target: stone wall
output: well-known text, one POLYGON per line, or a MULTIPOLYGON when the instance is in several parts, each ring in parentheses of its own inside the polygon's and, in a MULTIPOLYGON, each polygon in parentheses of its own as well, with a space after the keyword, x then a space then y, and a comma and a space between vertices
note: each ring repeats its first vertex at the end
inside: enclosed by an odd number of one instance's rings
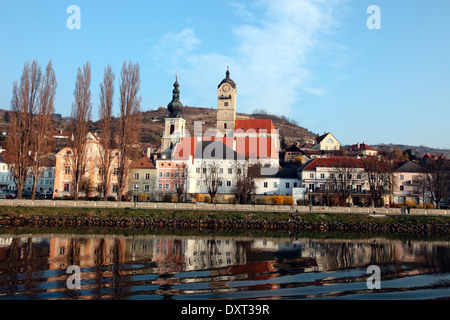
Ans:
MULTIPOLYGON (((155 202, 126 202, 104 201, 83 201, 61 200, 40 200, 18 199, 0 199, 0 206, 16 206, 39 207, 77 207, 100 208, 127 208, 171 210, 175 209, 184 210, 198 210, 221 211, 245 211, 268 212, 284 212, 305 213, 312 212, 335 213, 351 213, 366 214, 391 215, 406 214, 407 210, 403 208, 380 208, 358 207, 344 207, 308 206, 270 205, 236 204, 218 204, 196 203, 177 203, 155 202)), ((420 209, 412 208, 409 214, 416 215, 448 215, 450 210, 436 209, 420 209)))

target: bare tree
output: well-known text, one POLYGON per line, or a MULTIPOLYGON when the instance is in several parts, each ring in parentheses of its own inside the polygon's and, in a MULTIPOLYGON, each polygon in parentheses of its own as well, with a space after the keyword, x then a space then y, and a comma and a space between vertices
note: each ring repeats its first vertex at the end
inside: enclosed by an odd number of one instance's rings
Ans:
POLYGON ((103 81, 100 85, 100 95, 99 118, 101 125, 101 135, 100 142, 101 146, 100 151, 100 161, 99 168, 102 181, 102 189, 103 197, 105 201, 109 194, 111 175, 110 173, 111 169, 113 156, 112 152, 113 146, 113 129, 112 124, 113 118, 112 114, 114 90, 114 82, 115 76, 109 64, 105 69, 103 81))
POLYGON ((48 155, 51 151, 53 146, 53 134, 52 136, 53 127, 51 117, 54 111, 54 100, 57 86, 56 77, 50 60, 46 68, 46 72, 40 87, 37 109, 37 114, 34 118, 34 122, 33 126, 34 132, 32 138, 31 150, 32 164, 30 170, 33 176, 32 197, 33 201, 35 199, 36 187, 38 181, 41 177, 48 162, 48 155))
POLYGON ((211 204, 215 202, 215 197, 218 191, 219 187, 222 182, 222 178, 220 174, 219 173, 219 168, 222 168, 221 167, 218 161, 210 161, 212 162, 204 163, 202 165, 202 170, 204 178, 206 183, 206 187, 207 191, 210 196, 211 200, 211 204))
POLYGON ((186 190, 186 184, 188 173, 188 168, 186 164, 187 163, 182 163, 175 169, 174 174, 174 178, 175 180, 177 197, 178 201, 182 200, 186 190))
POLYGON ((393 190, 394 182, 394 169, 390 161, 383 160, 379 160, 375 157, 371 157, 366 159, 365 160, 365 178, 368 184, 373 204, 376 207, 382 206, 382 201, 383 196, 390 194, 393 190))
POLYGON ((41 68, 35 60, 31 64, 28 62, 25 63, 19 86, 16 80, 13 85, 13 93, 11 101, 11 109, 13 112, 12 120, 9 125, 8 130, 8 135, 7 144, 8 154, 6 158, 13 174, 15 183, 17 188, 17 198, 21 199, 24 185, 27 177, 32 160, 30 154, 33 138, 33 120, 37 107, 42 75, 41 68))
POLYGON ((120 112, 118 120, 118 131, 116 135, 116 141, 119 150, 118 167, 118 200, 121 201, 121 197, 126 186, 130 163, 133 152, 133 146, 139 143, 140 126, 141 120, 139 116, 140 112, 140 106, 141 98, 139 94, 141 80, 140 79, 140 73, 139 64, 128 63, 128 65, 124 62, 122 67, 120 83, 120 112))
POLYGON ((236 161, 234 166, 235 176, 236 185, 234 186, 233 191, 238 198, 240 203, 248 203, 252 194, 254 194, 256 190, 255 178, 258 172, 260 172, 260 166, 258 165, 251 166, 247 160, 243 162, 241 161, 236 161))
POLYGON ((355 162, 356 159, 349 157, 336 157, 335 168, 332 170, 331 175, 328 181, 329 186, 331 186, 333 191, 337 192, 339 196, 340 200, 340 204, 347 204, 348 199, 353 191, 353 185, 359 181, 357 178, 360 171, 355 162))
POLYGON ((426 185, 428 189, 428 193, 434 203, 436 208, 440 208, 440 203, 443 198, 444 194, 447 190, 450 179, 450 161, 443 156, 439 156, 434 158, 423 158, 423 169, 425 176, 426 181, 426 185))
POLYGON ((78 200, 80 185, 84 174, 87 151, 86 147, 89 130, 89 124, 92 109, 90 85, 91 81, 91 69, 90 62, 87 62, 82 68, 78 68, 76 83, 74 93, 75 100, 72 104, 71 119, 71 127, 73 134, 73 138, 69 141, 70 153, 65 156, 66 162, 70 167, 72 183, 72 192, 74 200, 78 200))

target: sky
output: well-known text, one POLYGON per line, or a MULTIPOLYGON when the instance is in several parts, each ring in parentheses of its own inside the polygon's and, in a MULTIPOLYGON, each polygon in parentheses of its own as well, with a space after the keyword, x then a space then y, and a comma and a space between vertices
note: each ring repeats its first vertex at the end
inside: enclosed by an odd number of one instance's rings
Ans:
POLYGON ((89 60, 92 68, 92 119, 98 119, 99 89, 105 67, 110 64, 116 76, 114 110, 118 115, 120 70, 124 62, 139 63, 141 76, 141 109, 145 111, 167 106, 172 97, 173 84, 177 75, 181 93, 180 100, 186 106, 217 108, 217 87, 228 69, 237 86, 237 112, 250 113, 257 109, 296 120, 299 125, 317 134, 330 132, 344 145, 364 142, 370 145, 384 143, 419 145, 450 149, 450 0, 419 1, 415 0, 199 0, 68 1, 60 0, 10 1, 0 0, 0 109, 10 109, 13 83, 20 80, 24 63, 36 60, 43 70, 51 59, 58 83, 54 110, 64 116, 70 115, 77 70, 89 60), (79 15, 70 9, 71 4, 79 7, 79 15), (367 10, 375 5, 380 11, 367 10), (79 28, 72 28, 75 22, 79 22, 79 28))

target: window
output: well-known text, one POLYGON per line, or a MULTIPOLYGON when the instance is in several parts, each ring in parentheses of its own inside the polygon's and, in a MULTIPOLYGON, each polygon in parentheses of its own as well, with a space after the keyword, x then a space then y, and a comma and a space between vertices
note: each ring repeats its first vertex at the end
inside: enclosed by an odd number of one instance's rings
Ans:
POLYGON ((70 166, 65 166, 65 174, 70 174, 70 166))
POLYGON ((400 187, 400 191, 404 191, 404 186, 402 184, 400 187))
POLYGON ((134 184, 133 186, 133 190, 135 191, 139 191, 139 185, 138 184, 134 184))
POLYGON ((314 173, 310 173, 310 178, 313 179, 314 177, 314 173))
POLYGON ((118 175, 118 170, 119 170, 116 166, 113 170, 113 175, 117 175, 116 176, 118 175))
POLYGON ((228 174, 232 174, 232 168, 228 168, 228 174))
POLYGON ((224 129, 227 129, 227 123, 224 123, 224 129))
POLYGON ((320 188, 321 190, 325 190, 325 184, 320 184, 320 188))
POLYGON ((200 173, 200 168, 198 166, 196 169, 196 173, 200 173))
POLYGON ((219 173, 222 174, 223 174, 223 168, 219 168, 219 173))
POLYGON ((274 182, 273 185, 274 188, 277 188, 277 182, 274 182))
POLYGON ((174 124, 171 124, 170 127, 170 133, 172 136, 173 132, 174 134, 175 128, 174 124))
POLYGON ((206 174, 206 168, 203 168, 203 174, 206 174))
POLYGON ((135 179, 139 179, 139 173, 135 173, 134 176, 135 179))
POLYGON ((267 188, 268 186, 268 182, 264 182, 264 188, 267 188))
POLYGON ((320 176, 321 179, 325 179, 325 174, 323 173, 321 173, 320 176))
POLYGON ((64 184, 64 191, 69 191, 69 184, 64 184))
POLYGON ((103 169, 102 171, 103 168, 99 168, 98 173, 100 175, 104 174, 103 173, 103 169))
POLYGON ((100 193, 102 193, 103 189, 103 184, 102 186, 101 184, 97 186, 97 191, 100 193))
POLYGON ((163 188, 163 184, 161 183, 158 184, 158 189, 162 190, 163 188))
POLYGON ((165 183, 165 189, 168 190, 170 189, 170 184, 169 183, 165 183))
POLYGON ((288 182, 286 182, 286 188, 290 188, 290 183, 288 182))
POLYGON ((335 178, 335 174, 334 173, 330 173, 330 179, 334 179, 335 178))
POLYGON ((297 183, 295 181, 293 187, 296 188, 297 188, 297 183))
POLYGON ((220 181, 218 181, 218 185, 221 186, 223 185, 223 183, 220 179, 220 181))
POLYGON ((224 106, 228 106, 228 102, 224 102, 224 106))
POLYGON ((146 173, 145 175, 145 179, 148 180, 150 179, 150 173, 146 173))
POLYGON ((358 174, 357 177, 357 179, 361 179, 361 174, 358 174))
POLYGON ((161 172, 158 172, 158 176, 159 178, 163 178, 163 172, 159 171, 161 172))
POLYGON ((231 186, 231 181, 227 181, 227 186, 231 186))
POLYGON ((144 186, 144 191, 149 191, 150 189, 150 185, 146 184, 144 186))
POLYGON ((112 191, 113 193, 117 193, 118 191, 118 186, 117 185, 113 185, 112 187, 112 191))
POLYGON ((165 176, 166 178, 170 178, 170 171, 166 171, 165 176))

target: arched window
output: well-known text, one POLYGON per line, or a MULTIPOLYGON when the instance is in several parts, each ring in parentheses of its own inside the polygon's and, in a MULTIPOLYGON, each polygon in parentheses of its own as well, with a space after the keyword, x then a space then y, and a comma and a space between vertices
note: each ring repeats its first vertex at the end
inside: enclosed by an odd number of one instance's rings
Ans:
POLYGON ((173 142, 171 142, 170 145, 170 149, 173 149, 173 142))
POLYGON ((173 134, 175 130, 175 128, 174 124, 171 124, 170 127, 170 134, 173 134))
POLYGON ((224 123, 224 129, 227 129, 227 123, 224 123))

